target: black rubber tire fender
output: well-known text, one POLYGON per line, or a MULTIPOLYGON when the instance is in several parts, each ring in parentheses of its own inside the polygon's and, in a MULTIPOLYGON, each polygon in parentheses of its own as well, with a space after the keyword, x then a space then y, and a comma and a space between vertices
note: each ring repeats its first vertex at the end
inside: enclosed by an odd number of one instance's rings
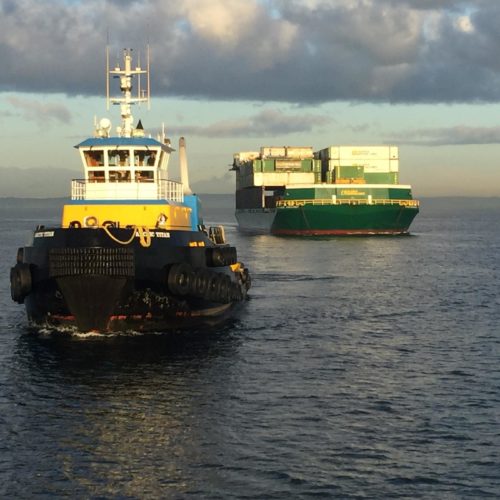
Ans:
POLYGON ((32 278, 30 265, 26 263, 17 263, 10 271, 11 294, 12 300, 18 303, 23 303, 25 298, 32 290, 32 278))
POLYGON ((222 303, 227 303, 231 302, 231 287, 232 283, 230 277, 226 275, 221 275, 221 282, 219 286, 219 301, 222 303))
POLYGON ((192 284, 194 281, 195 275, 191 266, 186 263, 176 263, 171 266, 168 272, 167 281, 167 285, 170 291, 174 295, 179 295, 183 296, 189 294, 192 288, 192 284))
POLYGON ((206 296, 209 285, 210 278, 213 273, 209 270, 205 268, 199 268, 195 270, 195 274, 194 279, 192 285, 191 294, 196 297, 203 298, 206 296))

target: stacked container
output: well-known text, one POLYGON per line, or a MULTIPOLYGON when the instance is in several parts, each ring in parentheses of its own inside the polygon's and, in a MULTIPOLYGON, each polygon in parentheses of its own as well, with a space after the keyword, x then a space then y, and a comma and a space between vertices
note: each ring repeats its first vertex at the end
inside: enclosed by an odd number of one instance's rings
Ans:
POLYGON ((399 152, 397 146, 331 146, 315 153, 316 157, 320 159, 326 182, 347 183, 392 184, 398 184, 399 162, 399 152))

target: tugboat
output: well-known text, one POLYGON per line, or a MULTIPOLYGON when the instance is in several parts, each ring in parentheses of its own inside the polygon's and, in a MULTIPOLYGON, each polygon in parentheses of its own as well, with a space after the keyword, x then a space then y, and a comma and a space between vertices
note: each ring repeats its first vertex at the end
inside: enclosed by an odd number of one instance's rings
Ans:
POLYGON ((217 324, 228 317, 237 305, 246 299, 251 280, 248 270, 238 259, 236 248, 226 243, 223 226, 207 228, 203 223, 200 200, 189 187, 184 138, 179 140, 180 182, 173 181, 168 174, 169 157, 174 150, 163 132, 156 138, 147 135, 140 120, 134 128, 131 110, 133 104, 150 102, 149 49, 146 70, 132 64, 132 50, 124 50, 122 63, 111 70, 107 52, 107 103, 121 106, 121 124, 111 136, 111 121, 105 117, 95 124, 94 136, 76 145, 84 168, 84 178, 72 181, 70 201, 63 207, 60 227, 37 226, 30 245, 18 249, 17 262, 10 272, 11 296, 16 303, 25 304, 28 320, 36 327, 73 327, 82 332, 163 331, 217 324), (122 96, 110 98, 110 82, 112 77, 119 79, 122 96), (141 76, 147 79, 147 89, 141 89, 141 76), (138 83, 138 95, 132 94, 133 83, 138 83))

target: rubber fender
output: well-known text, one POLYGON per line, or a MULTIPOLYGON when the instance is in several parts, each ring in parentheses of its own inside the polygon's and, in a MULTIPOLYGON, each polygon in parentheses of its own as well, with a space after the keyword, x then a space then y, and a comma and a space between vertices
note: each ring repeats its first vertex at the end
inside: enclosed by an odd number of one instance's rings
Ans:
POLYGON ((11 294, 12 300, 18 303, 23 303, 25 298, 32 290, 32 277, 30 267, 30 265, 26 263, 17 263, 10 271, 11 294))
POLYGON ((206 249, 206 257, 207 265, 211 267, 222 267, 231 265, 237 263, 237 253, 235 247, 211 247, 206 249))
POLYGON ((249 273, 248 268, 244 267, 242 272, 241 277, 242 281, 245 286, 246 290, 249 290, 251 286, 251 278, 249 273))
POLYGON ((175 295, 187 295, 192 288, 194 279, 195 281, 195 275, 191 266, 186 263, 177 263, 172 265, 168 272, 167 279, 167 285, 171 293, 175 295))
POLYGON ((222 275, 221 282, 219 286, 219 301, 222 303, 227 303, 231 302, 231 287, 232 283, 230 278, 226 275, 222 275))
POLYGON ((239 284, 235 282, 231 282, 231 299, 235 301, 239 301, 243 300, 243 293, 239 284))
POLYGON ((206 262, 208 266, 213 267, 220 267, 225 266, 225 259, 222 247, 211 247, 206 249, 206 262))
POLYGON ((80 221, 74 220, 69 223, 69 228, 81 228, 81 224, 80 221))
POLYGON ((220 276, 218 273, 211 273, 208 283, 207 290, 204 299, 211 301, 217 301, 218 299, 220 276))
POLYGON ((235 247, 228 247, 225 249, 226 257, 226 265, 232 265, 237 263, 237 251, 235 247))
POLYGON ((88 275, 95 275, 121 277, 133 277, 135 273, 134 252, 132 248, 113 248, 93 247, 69 248, 53 248, 49 250, 49 276, 55 278, 65 276, 88 275))
POLYGON ((17 263, 22 263, 24 259, 24 247, 19 247, 17 251, 16 260, 17 263))
POLYGON ((220 303, 224 303, 229 302, 228 298, 230 283, 230 278, 224 274, 216 273, 212 273, 212 277, 209 281, 209 285, 206 298, 211 301, 220 303))
POLYGON ((195 276, 192 284, 191 291, 191 295, 202 298, 206 296, 211 276, 213 273, 209 270, 205 268, 199 268, 195 270, 195 276))

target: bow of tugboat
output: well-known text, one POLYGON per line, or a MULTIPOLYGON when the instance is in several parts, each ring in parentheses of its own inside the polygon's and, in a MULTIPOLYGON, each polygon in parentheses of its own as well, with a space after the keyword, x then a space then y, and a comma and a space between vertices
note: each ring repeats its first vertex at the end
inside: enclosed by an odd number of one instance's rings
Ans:
POLYGON ((251 282, 248 270, 238 259, 236 248, 227 244, 223 227, 206 228, 202 219, 200 199, 190 190, 184 138, 179 141, 181 172, 180 183, 169 176, 169 157, 174 150, 169 139, 162 133, 156 138, 147 135, 141 121, 134 126, 131 110, 134 103, 149 102, 149 92, 132 96, 133 79, 147 78, 149 90, 149 54, 147 71, 132 65, 131 51, 124 50, 123 65, 108 70, 107 89, 111 77, 118 77, 122 96, 114 98, 107 97, 109 102, 120 105, 121 122, 113 136, 110 119, 103 118, 96 124, 93 136, 76 145, 83 167, 84 177, 72 181, 70 201, 63 207, 60 227, 39 226, 34 232, 31 244, 18 250, 17 261, 10 274, 12 300, 25 304, 28 318, 32 324, 43 327, 75 326, 79 331, 109 332, 126 330, 159 331, 209 324, 225 319, 246 298, 251 282))

